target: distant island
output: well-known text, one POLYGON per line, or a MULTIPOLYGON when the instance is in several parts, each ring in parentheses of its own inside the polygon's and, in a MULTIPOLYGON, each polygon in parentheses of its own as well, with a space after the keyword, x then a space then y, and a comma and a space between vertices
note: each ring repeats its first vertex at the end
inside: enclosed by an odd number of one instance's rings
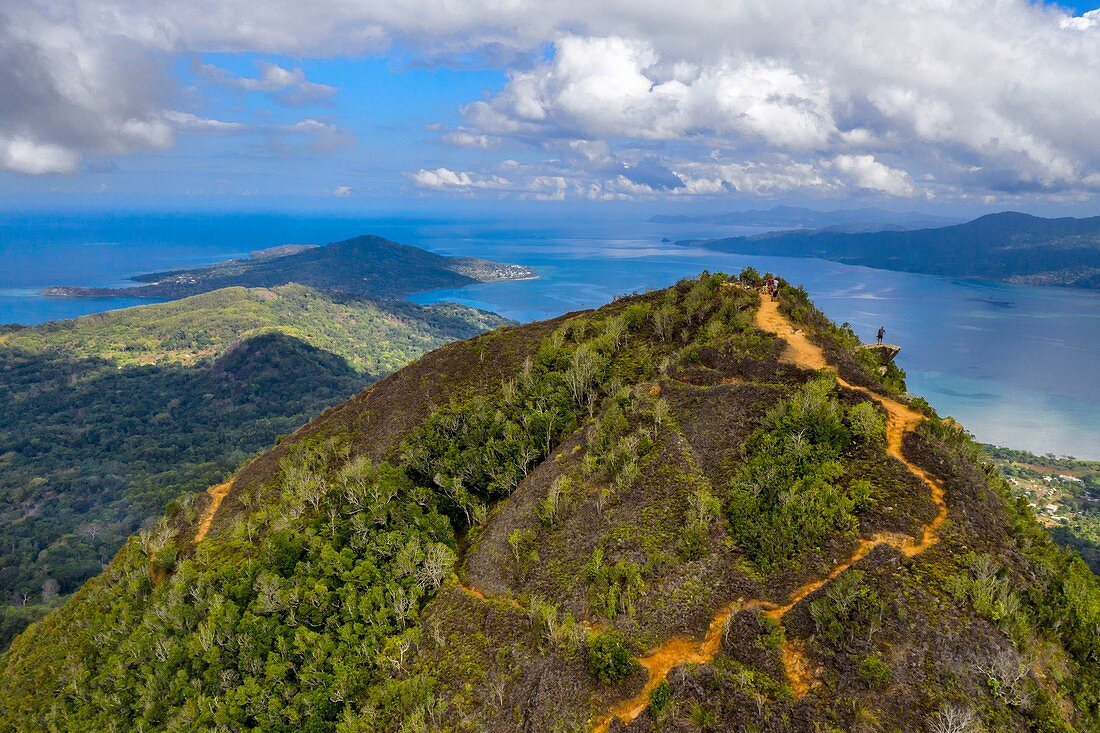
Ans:
POLYGON ((360 236, 327 245, 284 245, 253 252, 248 259, 230 260, 207 267, 142 274, 130 279, 143 285, 119 288, 56 286, 43 291, 44 295, 76 297, 125 297, 177 299, 232 286, 255 287, 275 287, 293 282, 327 291, 376 298, 400 298, 416 292, 459 287, 477 282, 529 279, 537 276, 526 266, 498 263, 482 259, 447 257, 375 236, 360 236))
POLYGON ((683 241, 679 244, 742 254, 821 258, 846 264, 933 275, 992 279, 1016 283, 1098 289, 1100 285, 1100 217, 1047 219, 1017 212, 1003 212, 984 216, 964 224, 909 231, 888 231, 853 233, 818 231, 779 232, 755 236, 683 241))
POLYGON ((768 228, 785 230, 794 229, 807 229, 851 232, 893 230, 906 230, 944 226, 959 223, 960 219, 931 215, 918 212, 897 212, 875 208, 868 208, 822 211, 806 208, 779 205, 769 209, 758 209, 697 216, 677 215, 654 215, 647 222, 658 224, 704 224, 768 228))

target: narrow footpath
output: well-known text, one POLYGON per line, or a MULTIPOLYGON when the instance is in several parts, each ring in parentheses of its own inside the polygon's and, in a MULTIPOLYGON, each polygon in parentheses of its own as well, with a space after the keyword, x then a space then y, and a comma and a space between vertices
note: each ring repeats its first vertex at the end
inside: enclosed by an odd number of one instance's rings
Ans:
MULTIPOLYGON (((806 582, 792 593, 785 604, 780 605, 764 600, 741 600, 727 606, 714 616, 703 639, 674 637, 637 661, 647 672, 647 682, 637 694, 614 705, 593 728, 593 733, 607 733, 614 718, 628 723, 638 717, 647 707, 650 693, 675 667, 687 663, 708 663, 717 655, 729 619, 738 611, 751 608, 763 608, 766 616, 780 623, 787 612, 809 595, 825 586, 880 545, 893 546, 908 558, 925 551, 939 540, 938 529, 947 516, 943 485, 905 457, 902 450, 904 436, 917 428, 924 416, 907 405, 852 384, 837 376, 837 382, 848 389, 863 393, 881 405, 887 413, 887 453, 901 463, 928 486, 938 510, 935 518, 924 526, 920 540, 904 534, 881 534, 862 540, 850 557, 838 564, 825 576, 806 582)), ((795 328, 779 311, 777 302, 763 296, 755 318, 758 327, 777 336, 787 343, 782 359, 803 368, 818 370, 830 367, 821 349, 810 341, 801 330, 795 328)), ((787 640, 782 648, 782 658, 793 693, 799 699, 814 685, 813 670, 798 643, 787 640)))
POLYGON ((208 490, 211 499, 199 520, 193 542, 196 545, 204 539, 210 529, 213 520, 223 500, 227 496, 232 485, 232 480, 215 486, 208 490))

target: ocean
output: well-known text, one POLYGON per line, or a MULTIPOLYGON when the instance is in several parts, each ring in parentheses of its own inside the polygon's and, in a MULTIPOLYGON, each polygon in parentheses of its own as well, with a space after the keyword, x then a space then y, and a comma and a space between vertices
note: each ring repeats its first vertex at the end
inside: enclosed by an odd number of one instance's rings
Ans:
POLYGON ((887 340, 903 347, 897 363, 907 371, 910 390, 928 399, 941 414, 954 416, 982 441, 1035 451, 1100 459, 1100 292, 1023 286, 891 272, 809 259, 740 256, 674 245, 671 241, 744 232, 733 228, 648 224, 641 220, 605 219, 586 221, 396 218, 360 218, 317 216, 176 214, 168 215, 77 215, 8 214, 0 217, 0 323, 32 324, 132 305, 133 299, 75 299, 42 297, 40 290, 51 285, 117 286, 136 273, 200 265, 246 254, 252 250, 284 243, 323 243, 361 234, 377 234, 444 254, 482 257, 531 266, 540 275, 538 280, 483 284, 413 296, 420 303, 452 301, 490 310, 522 322, 601 305, 618 295, 662 287, 706 269, 736 272, 746 266, 772 271, 806 287, 814 301, 836 322, 849 322, 866 342, 881 324, 887 329, 887 340))

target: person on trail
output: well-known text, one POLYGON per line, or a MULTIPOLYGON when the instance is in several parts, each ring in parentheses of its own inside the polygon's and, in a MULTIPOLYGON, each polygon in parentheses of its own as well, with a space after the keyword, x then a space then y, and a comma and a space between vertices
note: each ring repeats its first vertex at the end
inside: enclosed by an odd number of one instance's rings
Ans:
POLYGON ((773 301, 778 300, 779 284, 778 280, 772 275, 767 282, 767 289, 773 301))
POLYGON ((877 332, 877 343, 882 345, 886 331, 885 327, 881 325, 877 332))

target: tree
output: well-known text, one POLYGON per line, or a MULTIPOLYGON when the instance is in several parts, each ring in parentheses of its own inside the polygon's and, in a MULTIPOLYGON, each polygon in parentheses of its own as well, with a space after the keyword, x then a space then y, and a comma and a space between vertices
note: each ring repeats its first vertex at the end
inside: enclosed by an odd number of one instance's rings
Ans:
POLYGON ((438 543, 434 543, 428 546, 423 562, 417 572, 417 581, 421 588, 429 592, 433 592, 438 589, 442 582, 452 570, 455 560, 455 556, 452 550, 445 545, 438 543))
POLYGON ((586 344, 581 344, 574 353, 571 361, 570 368, 565 372, 566 383, 576 404, 580 405, 584 404, 585 399, 589 397, 589 390, 599 371, 599 355, 586 344))
POLYGON ((60 584, 52 578, 48 578, 43 582, 42 589, 42 600, 43 604, 49 604, 51 600, 57 596, 60 590, 60 584))
POLYGON ((977 717, 971 708, 952 705, 945 705, 929 720, 928 729, 929 733, 976 733, 980 730, 977 717))

